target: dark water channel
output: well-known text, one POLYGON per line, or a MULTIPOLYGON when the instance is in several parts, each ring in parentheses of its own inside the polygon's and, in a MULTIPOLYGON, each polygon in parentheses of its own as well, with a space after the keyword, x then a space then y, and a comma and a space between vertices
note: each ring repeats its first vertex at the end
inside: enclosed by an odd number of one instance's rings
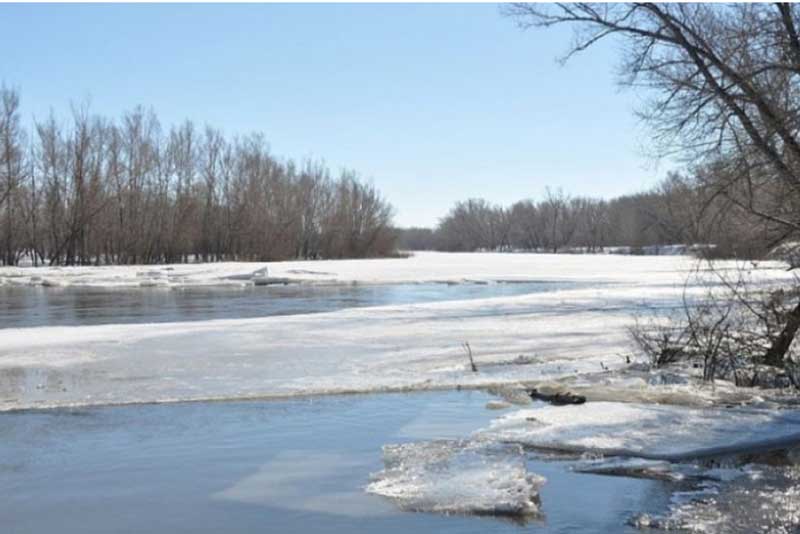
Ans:
POLYGON ((115 289, 80 287, 55 288, 45 287, 0 286, 0 328, 26 327, 52 325, 78 325, 196 321, 212 319, 247 318, 333 311, 346 308, 511 296, 579 287, 579 284, 560 282, 527 282, 521 283, 463 284, 437 284, 433 283, 378 285, 308 285, 224 287, 155 288, 115 289))

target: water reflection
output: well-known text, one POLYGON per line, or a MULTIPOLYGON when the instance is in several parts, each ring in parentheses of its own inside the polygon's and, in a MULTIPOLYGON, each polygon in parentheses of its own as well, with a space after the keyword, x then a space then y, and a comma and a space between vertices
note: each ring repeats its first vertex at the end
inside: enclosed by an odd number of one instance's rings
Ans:
POLYGON ((254 472, 239 480, 229 487, 212 495, 216 499, 280 508, 353 517, 384 516, 400 513, 385 500, 362 491, 358 488, 348 488, 346 481, 352 472, 368 472, 375 455, 346 454, 342 452, 323 452, 311 450, 293 450, 281 452, 254 472))

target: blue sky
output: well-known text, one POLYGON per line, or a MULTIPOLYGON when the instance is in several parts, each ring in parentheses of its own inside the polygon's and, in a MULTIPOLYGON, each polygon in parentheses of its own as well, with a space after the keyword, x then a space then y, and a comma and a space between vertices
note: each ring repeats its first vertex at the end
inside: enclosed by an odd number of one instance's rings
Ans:
POLYGON ((649 187, 669 168, 647 157, 648 132, 632 114, 642 96, 615 86, 618 46, 609 41, 561 66, 555 61, 568 47, 571 35, 568 29, 521 31, 493 5, 329 5, 0 5, 0 48, 6 51, 0 69, 0 80, 21 90, 24 119, 44 118, 52 107, 57 116, 66 116, 71 102, 89 101, 93 112, 116 117, 140 103, 154 109, 165 126, 188 118, 219 127, 228 134, 263 131, 277 157, 322 158, 333 168, 349 167, 372 180, 397 209, 396 221, 403 226, 433 224, 457 200, 480 196, 502 204, 542 194, 546 186, 561 187, 569 193, 609 197, 649 187))

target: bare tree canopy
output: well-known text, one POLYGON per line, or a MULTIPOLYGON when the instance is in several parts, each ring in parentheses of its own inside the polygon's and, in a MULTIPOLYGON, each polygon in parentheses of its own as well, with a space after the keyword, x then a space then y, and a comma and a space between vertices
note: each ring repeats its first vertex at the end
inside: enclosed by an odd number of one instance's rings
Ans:
POLYGON ((773 224, 778 232, 789 234, 800 232, 800 103, 798 99, 800 68, 800 43, 796 29, 800 22, 797 7, 792 4, 657 4, 649 3, 615 4, 576 3, 549 5, 515 4, 506 10, 524 27, 570 24, 575 26, 574 41, 565 58, 589 48, 598 40, 617 35, 625 46, 620 80, 627 85, 646 87, 653 97, 641 114, 651 123, 663 151, 677 152, 693 161, 715 161, 720 170, 707 185, 713 191, 711 196, 723 196, 733 204, 773 224))
POLYGON ((482 199, 472 199, 458 203, 441 219, 435 231, 415 234, 417 247, 453 251, 502 250, 519 250, 545 252, 600 252, 610 247, 633 253, 659 253, 665 246, 682 245, 708 256, 754 259, 762 258, 771 251, 770 241, 765 239, 766 232, 753 217, 743 218, 741 213, 732 212, 727 202, 720 198, 708 202, 699 183, 715 169, 698 169, 695 174, 671 172, 656 186, 646 191, 609 199, 569 195, 560 190, 547 188, 541 197, 520 200, 507 207, 492 204, 482 199))
MULTIPOLYGON (((565 58, 584 50, 608 36, 618 36, 626 46, 621 71, 623 84, 646 87, 654 97, 642 113, 653 127, 663 148, 674 150, 701 163, 704 171, 698 174, 710 202, 720 197, 737 209, 764 223, 773 242, 796 242, 800 236, 800 42, 798 35, 799 16, 796 4, 681 4, 634 3, 626 4, 571 3, 550 5, 514 4, 507 11, 523 27, 545 27, 567 24, 575 26, 574 41, 565 58)), ((780 365, 800 326, 800 303, 784 317, 784 327, 764 356, 769 364, 780 365)))
POLYGON ((91 115, 86 107, 73 109, 71 120, 66 126, 52 117, 36 124, 34 132, 26 133, 20 125, 18 92, 0 87, 0 264, 13 265, 26 256, 36 264, 143 263, 231 260, 268 260, 381 256, 393 253, 396 236, 392 226, 393 209, 373 186, 347 170, 335 178, 323 163, 308 161, 300 165, 274 158, 261 134, 227 139, 213 127, 197 128, 190 120, 165 132, 154 113, 137 108, 115 121, 91 115))

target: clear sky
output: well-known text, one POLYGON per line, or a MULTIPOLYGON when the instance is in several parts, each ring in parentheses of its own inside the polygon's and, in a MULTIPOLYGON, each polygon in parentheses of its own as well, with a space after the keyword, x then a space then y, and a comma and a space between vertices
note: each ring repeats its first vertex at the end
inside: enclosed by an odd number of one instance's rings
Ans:
POLYGON ((276 157, 323 158, 333 169, 351 168, 372 181, 395 206, 399 225, 432 225, 457 200, 480 196, 501 204, 542 194, 546 186, 561 187, 568 193, 609 197, 649 187, 668 169, 647 157, 648 132, 632 114, 642 96, 615 86, 618 47, 609 41, 560 67, 556 60, 568 47, 571 35, 568 29, 521 31, 493 5, 0 5, 0 80, 20 89, 25 121, 46 116, 52 107, 57 116, 66 116, 71 102, 89 101, 93 112, 116 117, 140 103, 154 109, 165 126, 187 118, 219 127, 228 135, 263 130, 276 157))

